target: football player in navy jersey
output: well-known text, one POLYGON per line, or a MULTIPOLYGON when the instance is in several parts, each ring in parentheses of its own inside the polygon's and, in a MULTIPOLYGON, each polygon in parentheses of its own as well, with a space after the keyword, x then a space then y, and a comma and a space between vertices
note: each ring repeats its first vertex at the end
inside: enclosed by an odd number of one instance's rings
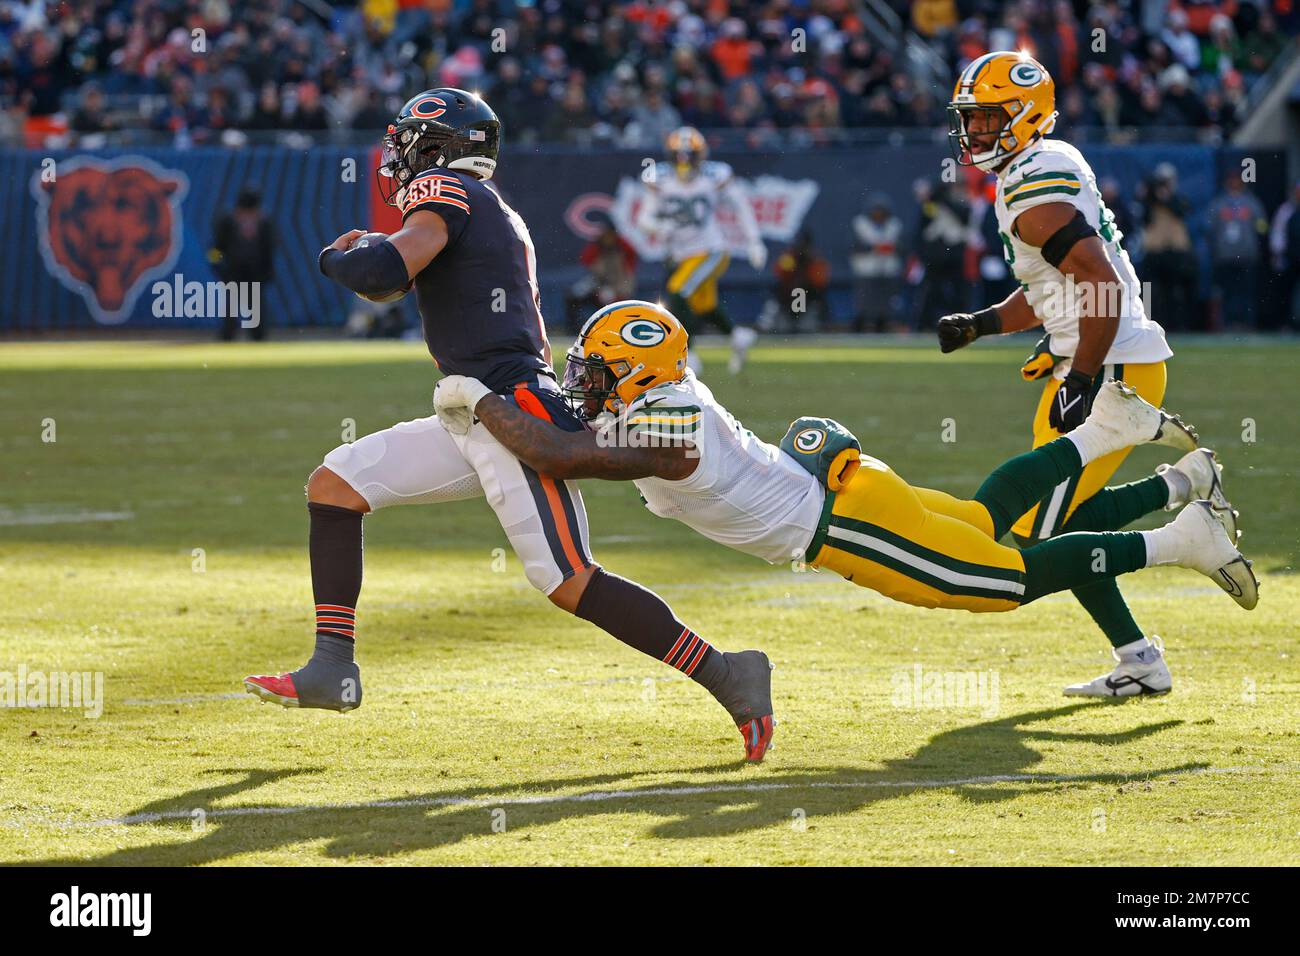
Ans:
MULTIPOLYGON (((602 568, 592 560, 583 500, 576 484, 544 475, 522 463, 470 416, 454 420, 432 416, 403 422, 332 450, 308 479, 309 547, 316 614, 316 651, 305 666, 289 674, 246 677, 246 689, 261 698, 288 706, 350 711, 361 704, 360 674, 354 656, 356 609, 362 581, 362 515, 384 507, 487 497, 523 566, 527 579, 557 606, 599 626, 618 639, 677 668, 710 691, 741 729, 748 760, 760 761, 770 742, 773 727, 768 657, 760 651, 721 652, 683 623, 659 596, 602 568)), ((402 211, 403 227, 380 243, 353 244, 365 231, 350 229, 320 253, 321 273, 359 294, 378 297, 414 287, 428 349, 443 373, 474 377, 527 412, 572 432, 585 427, 564 399, 557 384, 540 308, 534 247, 525 223, 489 183, 497 167, 501 123, 477 94, 442 87, 421 93, 408 101, 386 133, 379 183, 385 200, 402 211)))

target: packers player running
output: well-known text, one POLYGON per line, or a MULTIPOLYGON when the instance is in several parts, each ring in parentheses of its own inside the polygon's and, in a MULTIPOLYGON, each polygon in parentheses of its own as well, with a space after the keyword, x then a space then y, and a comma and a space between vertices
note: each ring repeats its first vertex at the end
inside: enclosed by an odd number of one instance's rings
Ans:
MULTIPOLYGON (((1009 298, 973 314, 950 314, 938 320, 941 350, 948 353, 981 337, 1041 326, 1047 334, 1021 371, 1025 379, 1045 381, 1033 421, 1033 447, 1045 446, 1082 424, 1104 381, 1123 380, 1152 405, 1160 405, 1166 390, 1166 360, 1172 355, 1161 326, 1148 316, 1136 276, 1111 213, 1103 202, 1092 170, 1078 150, 1063 141, 1045 139, 1057 124, 1053 80, 1041 64, 1023 52, 990 52, 972 61, 960 74, 949 107, 950 137, 958 162, 997 174, 995 211, 1006 260, 1021 285, 1009 298)), ((1062 533, 1114 531, 1159 508, 1172 508, 1189 496, 1189 483, 1213 501, 1231 540, 1237 541, 1236 517, 1223 494, 1214 454, 1204 449, 1144 480, 1119 487, 1105 487, 1130 451, 1122 447, 1087 464, 1082 470, 1050 488, 1011 528, 1019 543, 1028 545, 1062 533)), ((1131 614, 1114 578, 1084 583, 1072 592, 1111 641, 1118 664, 1111 673, 1065 689, 1067 695, 1115 697, 1167 692, 1173 683, 1160 646, 1148 639, 1131 614)))
POLYGON ((1257 586, 1248 564, 1224 530, 1198 471, 1181 461, 1173 470, 1185 471, 1185 509, 1166 527, 1147 532, 1063 534, 1020 551, 997 543, 1002 534, 1053 487, 1074 479, 1091 463, 1137 443, 1152 442, 1192 452, 1196 433, 1116 381, 1099 388, 1087 419, 1067 435, 999 465, 969 501, 908 484, 884 463, 865 455, 845 428, 827 419, 797 419, 778 448, 761 440, 734 418, 687 366, 688 334, 672 313, 652 303, 626 300, 599 311, 588 320, 569 353, 562 387, 592 430, 567 432, 520 411, 474 379, 454 375, 437 383, 434 403, 449 428, 490 434, 537 471, 569 479, 590 477, 634 481, 653 514, 677 519, 714 541, 775 563, 797 559, 907 604, 982 612, 1013 610, 1047 594, 1159 564, 1175 564, 1207 574, 1247 610, 1257 602, 1257 586))
MULTIPOLYGON (((249 692, 280 705, 350 711, 361 704, 360 672, 354 658, 357 603, 362 583, 363 514, 387 507, 486 497, 522 563, 528 581, 558 607, 592 623, 636 649, 668 663, 710 691, 742 730, 748 760, 760 760, 771 736, 770 664, 762 652, 723 653, 678 619, 658 595, 601 568, 591 557, 584 502, 576 485, 522 463, 483 429, 472 435, 453 435, 435 415, 404 422, 333 449, 308 479, 309 550, 316 615, 316 651, 305 666, 289 674, 251 676, 244 681, 249 692)), ((524 221, 489 184, 497 165, 501 125, 492 109, 474 93, 440 87, 413 96, 387 131, 380 182, 385 199, 402 211, 403 227, 380 243, 353 245, 363 230, 347 231, 320 254, 321 272, 355 292, 376 296, 415 287, 428 349, 442 371, 476 376, 506 401, 558 429, 584 430, 559 392, 541 316, 533 244, 524 221)))
POLYGON ((731 335, 732 353, 728 370, 738 374, 757 335, 752 327, 734 325, 721 305, 717 284, 731 262, 717 214, 723 200, 732 206, 747 243, 747 254, 752 267, 761 270, 766 262, 766 251, 751 206, 735 188, 733 171, 728 164, 709 160, 707 144, 701 133, 693 127, 681 127, 666 137, 666 161, 657 164, 648 185, 648 198, 639 215, 640 227, 663 242, 667 258, 666 302, 693 334, 708 323, 731 335))

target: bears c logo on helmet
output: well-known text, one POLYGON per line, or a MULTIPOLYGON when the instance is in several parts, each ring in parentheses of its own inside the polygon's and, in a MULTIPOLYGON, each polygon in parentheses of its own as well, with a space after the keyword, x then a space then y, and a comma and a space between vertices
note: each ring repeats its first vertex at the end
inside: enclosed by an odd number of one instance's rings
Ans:
POLYGON ((648 347, 656 345, 665 340, 666 334, 663 328, 657 323, 648 319, 635 319, 623 325, 619 333, 623 340, 633 345, 648 347))
POLYGON ((59 282, 82 297, 95 320, 106 325, 124 322, 150 279, 171 271, 181 250, 182 223, 181 202, 189 187, 184 173, 163 168, 143 157, 125 157, 109 162, 86 158, 59 163, 56 179, 47 182, 38 170, 30 187, 35 198, 39 244, 46 267, 59 282))
POLYGON ((826 441, 826 432, 819 428, 806 428, 797 433, 792 442, 798 451, 804 454, 813 454, 819 451, 826 441))
POLYGON ((447 103, 439 97, 430 97, 416 103, 411 109, 412 115, 425 119, 433 119, 441 116, 446 113, 447 103))

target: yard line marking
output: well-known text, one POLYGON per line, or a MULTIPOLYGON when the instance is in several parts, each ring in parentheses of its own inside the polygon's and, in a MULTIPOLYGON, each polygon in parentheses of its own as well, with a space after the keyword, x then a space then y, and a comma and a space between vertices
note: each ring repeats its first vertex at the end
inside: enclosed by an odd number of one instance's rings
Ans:
POLYGON ((195 703, 224 700, 250 698, 254 697, 249 692, 237 692, 189 695, 173 698, 137 698, 127 699, 122 702, 126 706, 153 706, 174 704, 195 703))
MULTIPOLYGON (((1032 783, 1053 784, 1093 781, 1099 774, 1000 774, 943 780, 884 781, 826 781, 668 786, 635 790, 592 791, 578 794, 507 797, 421 797, 365 802, 280 806, 247 806, 223 808, 203 808, 207 818, 226 817, 273 816, 344 810, 368 810, 455 806, 492 808, 509 805, 519 806, 598 802, 649 797, 676 797, 720 793, 751 793, 794 790, 944 789, 952 787, 1004 783, 1032 783)), ((88 821, 79 825, 93 827, 118 826, 192 819, 192 809, 154 812, 88 821)), ((1193 769, 1163 775, 1163 779, 1202 774, 1228 774, 1267 772, 1269 768, 1247 767, 1193 769)), ((1140 780, 1149 775, 1135 774, 1125 779, 1140 780)))
POLYGON ((135 512, 127 511, 116 512, 100 511, 52 512, 28 511, 20 512, 0 510, 0 526, 24 526, 66 523, 88 523, 126 521, 135 519, 135 512))

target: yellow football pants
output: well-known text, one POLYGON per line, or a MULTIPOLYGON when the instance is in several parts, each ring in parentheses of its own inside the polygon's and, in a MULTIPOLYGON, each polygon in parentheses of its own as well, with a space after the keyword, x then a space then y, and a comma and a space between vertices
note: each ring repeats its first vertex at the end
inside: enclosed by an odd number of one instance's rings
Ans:
MULTIPOLYGON (((1019 519, 1012 527, 1013 533, 1022 538, 1045 540, 1060 532, 1079 505, 1106 487, 1131 450, 1127 448, 1091 462, 1078 476, 1057 486, 1050 495, 1019 519)), ((1164 361, 1155 363, 1105 365, 1104 379, 1119 379, 1134 387, 1140 396, 1153 405, 1161 406, 1166 389, 1167 371, 1164 361)), ((1062 435, 1049 424, 1050 409, 1062 382, 1054 378, 1047 381, 1039 400, 1033 423, 1033 448, 1037 448, 1062 435)))
POLYGON ((718 281, 729 266, 730 258, 726 252, 715 252, 696 255, 684 260, 675 266, 667 282, 667 292, 682 296, 696 316, 702 316, 714 310, 718 304, 718 281))
POLYGON ((1025 565, 1019 550, 1001 545, 992 539, 993 525, 987 510, 977 501, 958 499, 939 491, 910 486, 882 462, 863 455, 862 463, 842 491, 834 496, 812 546, 811 566, 833 570, 853 583, 876 590, 891 599, 918 606, 978 611, 1008 611, 1018 607, 1025 592, 1025 565))

